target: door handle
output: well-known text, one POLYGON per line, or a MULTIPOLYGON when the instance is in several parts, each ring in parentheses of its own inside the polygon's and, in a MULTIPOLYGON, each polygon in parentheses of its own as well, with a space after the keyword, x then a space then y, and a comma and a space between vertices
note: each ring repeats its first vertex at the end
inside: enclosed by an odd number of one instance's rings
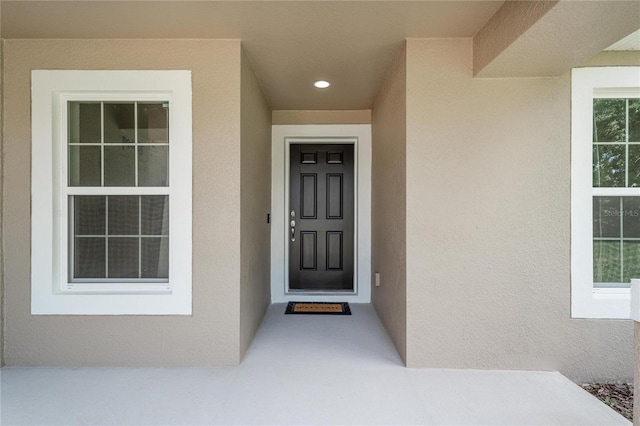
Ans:
POLYGON ((295 216, 295 211, 293 210, 291 210, 290 214, 292 219, 291 219, 290 223, 291 237, 291 242, 295 242, 295 227, 296 223, 294 219, 293 219, 295 216))

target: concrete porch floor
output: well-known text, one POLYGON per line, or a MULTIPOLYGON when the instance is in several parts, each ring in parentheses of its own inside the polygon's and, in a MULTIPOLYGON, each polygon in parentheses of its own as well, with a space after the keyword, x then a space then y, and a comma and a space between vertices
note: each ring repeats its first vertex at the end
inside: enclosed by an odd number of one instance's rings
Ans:
POLYGON ((282 424, 441 425, 631 425, 627 421, 559 373, 543 372, 420 369, 405 368, 371 305, 351 305, 353 316, 325 316, 283 315, 285 305, 277 304, 271 306, 241 366, 209 368, 6 368, 0 369, 1 425, 143 425, 282 424))

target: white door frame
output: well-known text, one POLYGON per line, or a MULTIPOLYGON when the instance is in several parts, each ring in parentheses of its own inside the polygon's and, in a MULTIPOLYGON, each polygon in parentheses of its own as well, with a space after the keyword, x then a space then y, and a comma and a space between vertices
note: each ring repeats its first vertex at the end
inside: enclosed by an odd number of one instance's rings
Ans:
POLYGON ((273 125, 272 130, 272 171, 271 242, 271 303, 279 303, 291 301, 345 301, 355 303, 369 303, 371 299, 371 125, 273 125), (354 231, 354 292, 339 291, 288 292, 288 243, 289 165, 289 146, 296 143, 305 143, 324 144, 337 143, 354 145, 354 200, 355 214, 354 231))

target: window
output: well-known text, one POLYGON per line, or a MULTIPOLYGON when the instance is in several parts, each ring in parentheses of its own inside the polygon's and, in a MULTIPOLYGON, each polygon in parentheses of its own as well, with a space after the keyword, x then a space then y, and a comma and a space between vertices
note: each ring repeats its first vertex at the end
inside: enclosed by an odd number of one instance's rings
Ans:
POLYGON ((67 170, 68 183, 64 191, 69 202, 70 237, 69 248, 69 283, 109 283, 124 280, 132 282, 168 282, 169 214, 169 121, 169 102, 88 102, 68 101, 68 124, 67 170), (110 195, 110 190, 104 187, 126 188, 127 195, 110 195), (162 194, 148 195, 147 188, 163 188, 162 194))
POLYGON ((572 316, 578 318, 629 318, 630 278, 640 278, 640 67, 575 68, 572 74, 572 255, 572 316))
POLYGON ((189 71, 32 71, 32 314, 191 314, 191 80, 189 71))

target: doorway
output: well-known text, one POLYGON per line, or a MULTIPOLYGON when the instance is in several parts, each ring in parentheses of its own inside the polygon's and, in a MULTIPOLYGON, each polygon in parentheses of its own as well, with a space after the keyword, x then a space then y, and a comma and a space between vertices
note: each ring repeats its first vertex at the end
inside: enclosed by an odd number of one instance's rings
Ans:
POLYGON ((290 151, 289 198, 289 292, 322 291, 339 291, 354 292, 354 225, 355 219, 354 196, 354 144, 292 144, 288 146, 290 151))
POLYGON ((274 125, 272 133, 272 170, 271 277, 272 303, 295 301, 348 301, 356 303, 370 303, 371 292, 371 125, 274 125))

